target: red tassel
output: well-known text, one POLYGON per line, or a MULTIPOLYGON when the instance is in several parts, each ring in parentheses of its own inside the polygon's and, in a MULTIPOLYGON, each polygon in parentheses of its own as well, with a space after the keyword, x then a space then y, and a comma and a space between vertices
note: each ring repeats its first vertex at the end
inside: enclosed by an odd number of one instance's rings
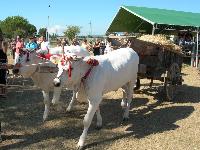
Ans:
POLYGON ((72 73, 72 69, 70 61, 69 62, 69 66, 68 73, 68 77, 71 78, 71 73, 72 75, 71 71, 72 73))

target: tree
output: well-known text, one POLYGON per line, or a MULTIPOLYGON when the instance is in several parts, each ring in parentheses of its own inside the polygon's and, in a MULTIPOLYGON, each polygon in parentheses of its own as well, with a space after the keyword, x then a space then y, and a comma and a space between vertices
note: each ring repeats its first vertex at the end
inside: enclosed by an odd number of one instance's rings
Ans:
POLYGON ((47 37, 46 36, 47 29, 45 28, 40 28, 38 34, 41 36, 47 37))
POLYGON ((3 40, 3 33, 0 27, 0 41, 3 40))
POLYGON ((80 32, 80 27, 78 26, 74 26, 70 25, 72 26, 67 26, 67 28, 65 32, 64 33, 65 36, 68 37, 69 40, 71 40, 75 38, 80 32))
POLYGON ((50 34, 50 39, 53 40, 57 39, 58 35, 54 33, 52 34, 50 34))
POLYGON ((2 30, 6 38, 10 38, 15 37, 18 35, 22 37, 25 37, 33 35, 37 31, 36 27, 28 22, 28 20, 20 16, 10 16, 12 17, 8 17, 4 20, 0 22, 0 27, 2 30))

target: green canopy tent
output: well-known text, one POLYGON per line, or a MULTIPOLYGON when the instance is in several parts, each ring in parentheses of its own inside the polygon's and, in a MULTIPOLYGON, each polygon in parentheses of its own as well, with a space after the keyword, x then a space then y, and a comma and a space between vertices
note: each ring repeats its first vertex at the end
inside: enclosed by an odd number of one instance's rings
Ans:
POLYGON ((153 33, 151 34, 158 33, 163 33, 163 31, 168 32, 184 30, 189 30, 196 33, 197 37, 197 43, 196 60, 196 64, 198 64, 198 44, 200 21, 200 13, 185 12, 181 11, 169 10, 153 8, 140 7, 132 6, 121 6, 119 10, 110 25, 107 31, 108 32, 127 32, 132 33, 143 32, 148 34, 153 33))

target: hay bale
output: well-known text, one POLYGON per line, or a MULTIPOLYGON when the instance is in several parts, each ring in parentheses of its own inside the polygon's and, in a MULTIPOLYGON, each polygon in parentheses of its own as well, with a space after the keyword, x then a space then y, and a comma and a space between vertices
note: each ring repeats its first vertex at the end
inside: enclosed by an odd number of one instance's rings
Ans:
MULTIPOLYGON (((148 45, 149 43, 153 43, 164 48, 164 49, 169 50, 175 52, 181 53, 181 49, 182 51, 181 47, 175 44, 171 41, 167 39, 165 35, 157 34, 159 35, 144 35, 136 39, 147 42, 146 44, 148 45)), ((143 44, 145 44, 144 42, 143 44)))

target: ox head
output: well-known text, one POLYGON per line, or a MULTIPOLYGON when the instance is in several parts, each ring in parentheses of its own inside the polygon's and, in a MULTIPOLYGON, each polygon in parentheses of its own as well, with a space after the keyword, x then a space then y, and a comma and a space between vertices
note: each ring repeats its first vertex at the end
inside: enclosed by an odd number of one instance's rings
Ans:
POLYGON ((15 65, 14 63, 13 73, 16 74, 20 74, 24 76, 25 77, 29 77, 36 71, 39 58, 37 58, 36 53, 37 55, 36 51, 30 51, 26 49, 24 49, 20 54, 18 59, 16 63, 15 65))
POLYGON ((64 56, 62 59, 58 60, 56 59, 60 59, 55 57, 50 59, 52 60, 50 61, 59 61, 58 66, 59 70, 57 76, 58 77, 54 79, 54 84, 55 86, 59 86, 63 83, 61 82, 65 82, 65 85, 70 86, 75 84, 80 80, 81 76, 80 77, 80 72, 82 68, 81 69, 81 64, 83 60, 83 58, 81 57, 76 56, 76 55, 71 54, 68 56, 64 56))

